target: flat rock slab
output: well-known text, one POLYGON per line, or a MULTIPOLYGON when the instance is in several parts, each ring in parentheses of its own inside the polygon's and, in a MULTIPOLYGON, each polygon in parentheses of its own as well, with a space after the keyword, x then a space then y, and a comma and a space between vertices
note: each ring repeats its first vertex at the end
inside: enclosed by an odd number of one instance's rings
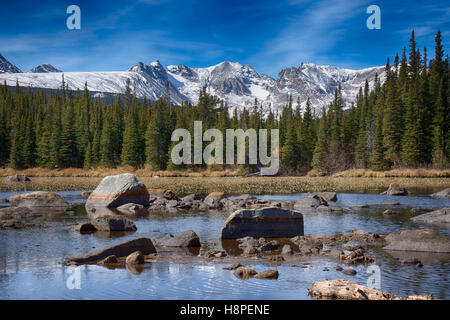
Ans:
POLYGON ((410 220, 415 222, 418 223, 422 223, 438 225, 445 226, 446 228, 450 228, 450 208, 444 208, 438 210, 423 214, 420 215, 412 218, 410 220))
POLYGON ((237 239, 245 237, 260 238, 288 238, 304 235, 303 216, 299 211, 288 210, 277 207, 268 207, 266 208, 251 210, 240 210, 236 211, 228 217, 220 231, 220 239, 237 239))
POLYGON ((42 207, 49 208, 47 207, 58 208, 66 208, 70 205, 61 198, 58 194, 50 192, 40 191, 34 192, 14 195, 10 197, 9 201, 12 207, 20 207, 37 208, 42 207))
POLYGON ((406 298, 397 297, 393 294, 384 292, 364 286, 360 285, 356 282, 343 279, 338 279, 334 280, 329 280, 318 282, 314 282, 311 288, 308 289, 308 294, 314 299, 334 299, 357 300, 433 300, 432 295, 424 296, 410 296, 406 298))
POLYGON ((431 193, 431 197, 441 199, 450 199, 450 188, 447 188, 439 192, 432 194, 431 193))
POLYGON ((139 204, 143 206, 149 206, 149 193, 145 185, 139 181, 133 174, 121 174, 119 175, 105 177, 91 194, 86 202, 86 207, 103 207, 116 208, 129 203, 139 204))
POLYGON ((86 264, 95 263, 108 257, 113 255, 117 257, 126 257, 135 252, 140 251, 144 255, 156 253, 156 250, 151 239, 147 238, 140 238, 117 244, 93 251, 86 254, 70 258, 63 262, 65 265, 80 264, 86 264))
POLYGON ((450 253, 450 239, 435 230, 427 229, 423 229, 419 230, 407 230, 399 232, 394 232, 387 235, 385 239, 389 244, 382 249, 389 250, 412 251, 447 253, 450 253))

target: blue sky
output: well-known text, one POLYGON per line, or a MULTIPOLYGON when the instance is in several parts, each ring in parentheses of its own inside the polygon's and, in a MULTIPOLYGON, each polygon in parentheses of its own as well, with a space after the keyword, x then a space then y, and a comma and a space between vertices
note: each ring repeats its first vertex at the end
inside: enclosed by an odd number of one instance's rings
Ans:
POLYGON ((183 63, 192 67, 206 67, 227 60, 253 65, 257 71, 276 77, 281 68, 300 65, 302 61, 351 68, 362 68, 377 65, 384 65, 387 56, 392 57, 407 45, 411 30, 415 29, 419 47, 427 46, 432 58, 435 32, 440 28, 444 38, 444 48, 449 52, 450 36, 450 1, 406 1, 324 0, 315 1, 295 0, 268 1, 264 0, 246 1, 225 0, 219 1, 174 0, 108 1, 101 0, 87 1, 74 0, 66 1, 21 1, 2 1, 0 15, 0 53, 24 71, 42 63, 49 63, 65 71, 106 71, 125 70, 139 61, 147 63, 157 59, 164 65, 183 63), (75 3, 81 7, 81 30, 68 30, 66 26, 66 7, 75 3), (381 30, 369 30, 366 26, 367 15, 366 8, 374 3, 381 8, 381 30))

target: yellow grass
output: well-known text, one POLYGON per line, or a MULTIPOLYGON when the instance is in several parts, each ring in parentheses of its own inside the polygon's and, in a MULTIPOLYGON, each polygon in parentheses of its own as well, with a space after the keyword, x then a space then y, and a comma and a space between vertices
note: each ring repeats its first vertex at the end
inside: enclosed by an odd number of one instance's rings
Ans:
MULTIPOLYGON (((138 179, 144 183, 149 188, 163 188, 171 190, 180 196, 192 193, 207 194, 214 191, 222 191, 229 195, 248 193, 253 194, 285 194, 322 191, 329 191, 355 193, 377 193, 386 190, 391 183, 396 183, 407 188, 410 193, 432 193, 450 187, 450 178, 419 178, 401 177, 397 178, 385 177, 378 178, 360 177, 234 177, 162 177, 156 178, 138 175, 138 179)), ((93 190, 101 180, 101 177, 31 177, 31 182, 23 183, 6 183, 0 178, 0 190, 51 190, 55 191, 68 190, 93 190)))
POLYGON ((430 178, 435 178, 450 177, 450 169, 436 170, 438 169, 395 169, 387 171, 377 171, 362 169, 356 169, 354 170, 349 170, 337 173, 333 176, 342 177, 370 177, 374 178, 395 177, 407 177, 430 178))
POLYGON ((213 171, 206 169, 194 171, 190 170, 178 171, 153 171, 146 167, 139 169, 134 169, 133 167, 123 166, 125 167, 111 168, 98 168, 87 170, 79 168, 54 169, 38 168, 33 168, 21 170, 15 170, 10 168, 0 169, 0 177, 4 177, 19 174, 26 175, 29 177, 104 177, 110 175, 115 175, 125 173, 133 173, 137 176, 144 177, 152 177, 156 176, 163 177, 225 177, 236 176, 238 175, 238 171, 227 170, 213 171))

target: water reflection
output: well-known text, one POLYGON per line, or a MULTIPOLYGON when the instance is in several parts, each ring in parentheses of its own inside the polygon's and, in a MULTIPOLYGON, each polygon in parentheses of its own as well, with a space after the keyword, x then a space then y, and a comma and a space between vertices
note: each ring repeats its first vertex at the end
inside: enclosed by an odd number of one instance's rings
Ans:
MULTIPOLYGON (((242 250, 234 240, 222 241, 218 239, 219 231, 229 213, 186 212, 168 213, 143 212, 126 216, 133 219, 138 229, 135 233, 94 233, 82 234, 70 231, 68 225, 84 222, 93 217, 106 215, 125 216, 122 212, 110 210, 87 213, 83 207, 76 207, 73 214, 45 211, 41 217, 50 224, 46 227, 23 230, 0 230, 0 299, 308 299, 307 290, 313 282, 327 279, 346 278, 365 284, 369 275, 366 271, 367 266, 355 266, 357 273, 354 277, 344 275, 334 269, 338 262, 324 257, 313 257, 303 269, 292 265, 303 266, 302 262, 285 262, 277 266, 280 276, 277 281, 266 281, 255 279, 241 281, 234 276, 232 271, 223 270, 242 250), (141 266, 129 267, 81 266, 81 290, 69 290, 65 284, 70 273, 59 263, 65 258, 85 253, 96 249, 139 237, 161 238, 166 233, 176 234, 189 229, 193 230, 200 236, 202 247, 183 250, 162 249, 161 253, 166 257, 141 266), (206 260, 198 257, 208 250, 220 250, 224 248, 230 257, 223 259, 206 260), (173 259, 169 257, 184 257, 181 259, 173 259)), ((409 218, 417 214, 411 212, 411 208, 437 209, 450 206, 450 201, 422 196, 395 197, 401 204, 394 209, 400 211, 399 216, 387 217, 381 213, 388 208, 373 206, 378 203, 393 201, 392 197, 369 194, 338 194, 337 206, 345 207, 348 211, 343 213, 304 215, 305 235, 318 236, 327 236, 356 229, 379 233, 431 227, 410 222, 409 218), (370 208, 358 209, 357 204, 368 204, 370 208)), ((367 253, 376 257, 376 262, 381 268, 382 290, 402 296, 433 293, 436 298, 450 299, 449 281, 450 267, 450 256, 440 254, 408 253, 397 251, 386 251, 374 246, 367 253), (402 264, 400 260, 415 257, 423 262, 423 268, 402 264)), ((251 261, 244 263, 258 272, 274 268, 273 264, 260 260, 251 261)), ((258 196, 265 199, 280 201, 294 201, 299 198, 299 194, 282 196, 258 196)), ((73 202, 83 201, 78 192, 62 194, 66 200, 73 202)), ((449 231, 441 228, 440 232, 449 235, 449 231)), ((0 198, 10 196, 0 193, 0 198)))

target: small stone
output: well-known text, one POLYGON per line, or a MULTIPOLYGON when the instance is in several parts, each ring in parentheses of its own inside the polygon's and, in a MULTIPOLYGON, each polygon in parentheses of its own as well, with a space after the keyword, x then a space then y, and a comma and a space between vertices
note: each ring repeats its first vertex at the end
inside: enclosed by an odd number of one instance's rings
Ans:
POLYGON ((257 274, 258 273, 254 270, 244 266, 238 268, 234 271, 234 275, 239 278, 244 280, 249 278, 257 274))
POLYGON ((137 251, 127 256, 126 260, 126 264, 143 264, 144 262, 144 257, 140 251, 137 251))
POLYGON ((352 269, 346 269, 341 272, 347 275, 351 275, 352 276, 357 274, 356 270, 352 269))
POLYGON ((259 273, 254 276, 254 278, 263 279, 269 279, 274 280, 278 279, 279 274, 278 270, 274 269, 273 270, 269 270, 259 273))

